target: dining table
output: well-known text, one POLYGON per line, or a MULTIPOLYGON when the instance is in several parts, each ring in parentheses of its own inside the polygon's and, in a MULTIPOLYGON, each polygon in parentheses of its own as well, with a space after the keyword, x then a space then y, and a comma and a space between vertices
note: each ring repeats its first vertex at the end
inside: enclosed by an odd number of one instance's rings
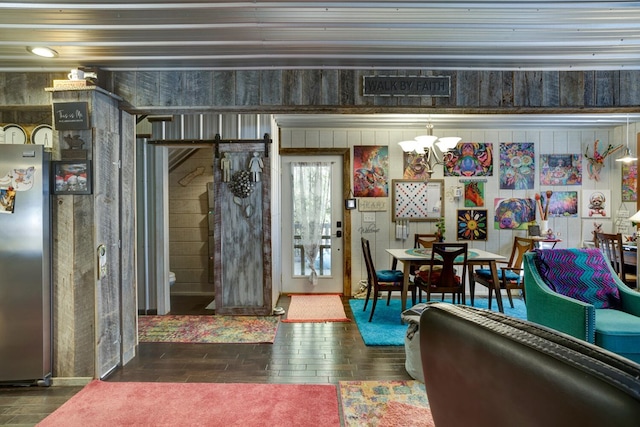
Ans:
MULTIPOLYGON (((492 280, 495 286, 495 292, 499 310, 502 314, 504 310, 500 289, 500 282, 498 276, 497 261, 506 261, 506 257, 498 254, 475 248, 469 248, 467 252, 467 262, 472 306, 474 297, 473 292, 474 287, 473 270, 473 266, 488 266, 491 271, 492 276, 492 280)), ((426 264, 431 258, 431 250, 424 248, 413 248, 409 249, 399 248, 385 249, 393 258, 392 265, 397 265, 398 261, 402 263, 404 276, 401 294, 401 303, 402 311, 406 310, 407 295, 409 287, 411 271, 411 266, 422 262, 426 264)))

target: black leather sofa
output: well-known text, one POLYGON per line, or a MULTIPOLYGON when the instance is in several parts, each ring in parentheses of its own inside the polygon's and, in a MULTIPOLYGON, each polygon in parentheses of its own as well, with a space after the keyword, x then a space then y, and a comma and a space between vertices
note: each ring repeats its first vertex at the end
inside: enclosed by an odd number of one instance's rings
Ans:
POLYGON ((443 303, 430 303, 420 316, 420 353, 429 403, 437 427, 562 426, 640 426, 640 364, 583 341, 536 324, 491 311, 443 303))

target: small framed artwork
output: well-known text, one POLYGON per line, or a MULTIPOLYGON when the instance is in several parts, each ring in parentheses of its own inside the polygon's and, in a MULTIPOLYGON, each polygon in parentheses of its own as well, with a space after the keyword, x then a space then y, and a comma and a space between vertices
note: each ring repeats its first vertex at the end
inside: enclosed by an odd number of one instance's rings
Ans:
POLYGON ((88 160, 79 160, 75 161, 52 161, 52 168, 53 194, 60 195, 87 195, 92 193, 92 177, 91 162, 88 160))
POLYGON ((611 190, 582 190, 582 217, 585 218, 611 218, 612 214, 611 197, 611 190))
POLYGON ((349 199, 345 199, 345 209, 350 210, 356 209, 356 199, 354 198, 347 198, 349 199))
POLYGON ((487 210, 465 210, 457 210, 457 240, 479 240, 486 241, 487 239, 488 223, 488 217, 487 210))
POLYGON ((539 225, 529 225, 528 228, 528 235, 531 237, 539 237, 541 236, 540 227, 539 225))

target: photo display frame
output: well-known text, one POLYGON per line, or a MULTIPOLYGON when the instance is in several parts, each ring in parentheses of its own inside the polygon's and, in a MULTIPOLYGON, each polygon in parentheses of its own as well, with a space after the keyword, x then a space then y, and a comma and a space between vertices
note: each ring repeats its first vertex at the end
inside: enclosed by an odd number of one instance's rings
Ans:
POLYGON ((420 181, 412 180, 396 179, 392 181, 392 220, 425 221, 437 221, 440 217, 444 216, 444 207, 442 203, 444 191, 444 180, 436 180, 420 181))
POLYGON ((87 160, 76 160, 74 161, 53 161, 51 170, 52 176, 52 194, 59 195, 85 195, 92 194, 92 174, 91 161, 87 160))

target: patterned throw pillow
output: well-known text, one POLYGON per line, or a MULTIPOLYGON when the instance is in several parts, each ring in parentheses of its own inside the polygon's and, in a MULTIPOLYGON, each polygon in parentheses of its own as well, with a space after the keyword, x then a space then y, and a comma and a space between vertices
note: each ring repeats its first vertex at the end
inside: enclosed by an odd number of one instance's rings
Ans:
POLYGON ((619 292, 607 264, 608 262, 600 250, 596 249, 584 249, 574 248, 572 249, 559 249, 535 250, 538 269, 542 278, 551 289, 558 293, 588 303, 593 304, 596 309, 605 308, 618 308, 620 304, 619 292))

